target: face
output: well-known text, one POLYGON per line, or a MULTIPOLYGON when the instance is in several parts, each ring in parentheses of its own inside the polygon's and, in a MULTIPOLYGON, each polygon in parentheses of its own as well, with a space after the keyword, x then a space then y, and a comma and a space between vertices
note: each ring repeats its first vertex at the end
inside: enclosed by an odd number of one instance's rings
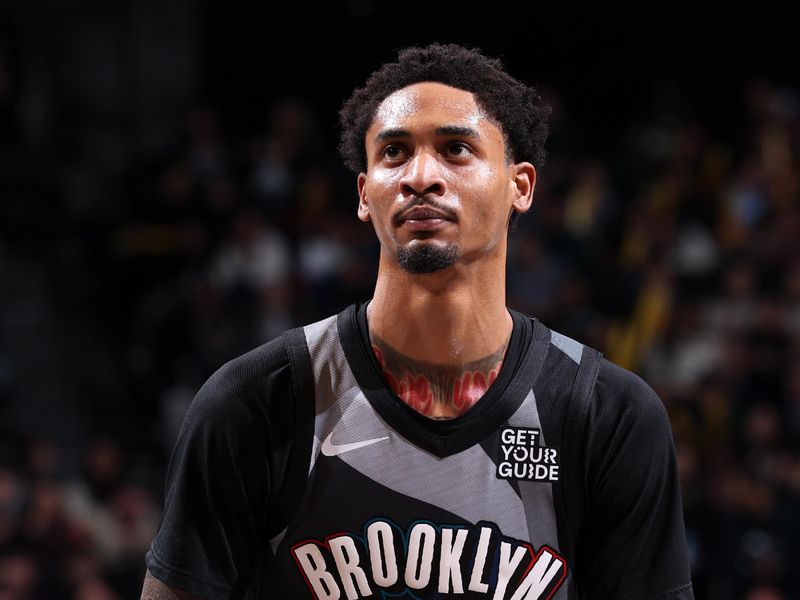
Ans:
POLYGON ((529 162, 508 163, 503 133, 476 103, 472 93, 435 82, 422 82, 396 91, 382 102, 366 134, 367 172, 358 176, 359 218, 373 223, 382 248, 382 256, 394 260, 411 273, 426 273, 450 267, 455 263, 467 264, 491 255, 504 257, 508 222, 512 211, 525 212, 530 207, 535 180, 535 169, 529 162))

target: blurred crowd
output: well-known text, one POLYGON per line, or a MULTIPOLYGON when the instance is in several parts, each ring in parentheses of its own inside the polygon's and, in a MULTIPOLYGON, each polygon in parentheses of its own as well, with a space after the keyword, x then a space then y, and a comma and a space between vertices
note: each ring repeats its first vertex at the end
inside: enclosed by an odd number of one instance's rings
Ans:
MULTIPOLYGON (((371 226, 356 220, 355 178, 341 166, 325 124, 307 103, 290 99, 274 102, 263 126, 246 137, 230 135, 213 109, 199 105, 186 114, 180 139, 166 154, 129 159, 106 187, 104 208, 89 217, 73 191, 65 203, 57 186, 45 186, 34 209, 59 221, 57 226, 32 226, 39 255, 7 225, 0 251, 4 264, 33 259, 43 272, 59 324, 48 343, 69 367, 61 396, 49 399, 81 432, 60 438, 14 430, 15 414, 24 412, 14 349, 0 339, 0 600, 77 598, 95 600, 138 598, 144 573, 143 557, 158 525, 166 464, 185 411, 202 382, 221 364, 294 326, 323 318, 371 295, 379 253, 371 226)), ((643 375, 664 400, 673 423, 697 599, 787 600, 800 594, 800 495, 800 369, 800 280, 800 99, 796 91, 754 79, 732 103, 739 117, 723 132, 708 127, 677 89, 670 101, 655 100, 596 153, 557 90, 544 90, 554 110, 548 160, 538 179, 533 208, 509 238, 508 305, 535 316, 550 327, 602 350, 608 358, 643 375)), ((68 172, 60 182, 77 188, 91 181, 91 167, 80 177, 68 172)), ((6 119, 3 131, 15 140, 12 121, 6 119)))

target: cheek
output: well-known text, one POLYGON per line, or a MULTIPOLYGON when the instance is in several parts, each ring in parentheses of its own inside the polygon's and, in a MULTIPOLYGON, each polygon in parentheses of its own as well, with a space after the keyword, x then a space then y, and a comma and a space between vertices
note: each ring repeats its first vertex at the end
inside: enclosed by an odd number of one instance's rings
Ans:
POLYGON ((381 212, 393 202, 395 196, 394 192, 397 188, 397 176, 395 172, 390 170, 382 169, 372 173, 365 183, 365 194, 368 200, 370 207, 374 207, 377 211, 381 212))
POLYGON ((475 168, 470 178, 475 184, 474 213, 486 226, 498 220, 504 221, 510 208, 508 196, 508 180, 489 165, 475 168))
POLYGON ((386 229, 391 229, 388 225, 392 211, 392 204, 394 200, 393 187, 396 183, 394 175, 386 170, 376 170, 371 173, 365 183, 364 191, 367 201, 369 216, 378 238, 382 243, 388 240, 386 236, 391 235, 386 229))
POLYGON ((367 181, 367 186, 374 189, 377 188, 385 188, 393 183, 393 179, 397 176, 395 174, 396 170, 381 168, 373 168, 367 181))

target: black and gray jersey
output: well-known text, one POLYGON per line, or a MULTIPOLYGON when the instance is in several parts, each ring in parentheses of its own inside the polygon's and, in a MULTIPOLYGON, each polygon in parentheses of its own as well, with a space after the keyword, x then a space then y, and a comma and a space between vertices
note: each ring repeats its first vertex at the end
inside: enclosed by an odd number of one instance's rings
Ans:
POLYGON ((613 599, 692 598, 674 451, 666 412, 656 394, 637 376, 608 362, 596 351, 553 331, 534 318, 510 309, 514 326, 502 370, 482 398, 463 415, 447 420, 433 420, 413 410, 386 385, 369 341, 365 302, 303 328, 293 338, 308 360, 302 365, 284 336, 230 362, 207 381, 192 404, 170 460, 164 518, 146 559, 149 570, 160 580, 210 599, 239 594, 255 598, 314 598, 320 600, 374 598, 613 599))

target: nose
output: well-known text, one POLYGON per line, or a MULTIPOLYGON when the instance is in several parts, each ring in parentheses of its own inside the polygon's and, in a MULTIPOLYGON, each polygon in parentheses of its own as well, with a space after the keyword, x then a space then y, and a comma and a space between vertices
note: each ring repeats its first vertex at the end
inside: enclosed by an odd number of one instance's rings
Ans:
POLYGON ((404 196, 422 196, 427 194, 444 195, 446 187, 446 183, 441 171, 441 166, 436 157, 424 150, 419 152, 405 165, 405 171, 400 180, 401 191, 404 196))

